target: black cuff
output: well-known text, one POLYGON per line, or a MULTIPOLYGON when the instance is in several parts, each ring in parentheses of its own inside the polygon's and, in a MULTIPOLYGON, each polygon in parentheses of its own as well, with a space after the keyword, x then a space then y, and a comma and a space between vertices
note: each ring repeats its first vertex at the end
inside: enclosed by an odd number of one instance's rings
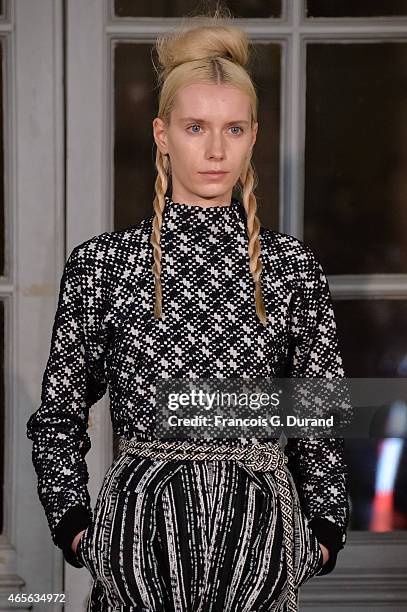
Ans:
POLYGON ((320 543, 321 543, 327 547, 329 551, 329 558, 316 575, 324 575, 332 572, 336 565, 338 552, 344 547, 343 542, 343 532, 338 526, 326 518, 315 517, 309 521, 309 525, 320 543))
POLYGON ((54 541, 57 546, 62 549, 66 561, 73 566, 79 568, 83 566, 76 554, 71 547, 72 542, 77 534, 88 527, 92 521, 92 513, 90 509, 85 506, 79 505, 71 508, 65 513, 55 529, 54 537, 54 541))

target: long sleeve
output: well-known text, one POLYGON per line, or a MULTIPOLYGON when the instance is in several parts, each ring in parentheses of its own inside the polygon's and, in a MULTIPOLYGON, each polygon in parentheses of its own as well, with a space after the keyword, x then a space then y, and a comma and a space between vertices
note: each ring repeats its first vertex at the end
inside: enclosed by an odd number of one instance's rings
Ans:
MULTIPOLYGON (((348 468, 344 458, 344 438, 327 438, 288 438, 285 450, 288 460, 287 465, 291 472, 298 492, 302 507, 318 540, 328 548, 330 553, 328 560, 319 571, 319 575, 330 573, 335 567, 339 550, 343 548, 346 542, 346 532, 349 519, 348 476, 348 468)), ((290 377, 307 378, 312 377, 341 378, 345 376, 338 344, 336 325, 329 286, 322 267, 309 247, 303 243, 305 250, 299 260, 299 270, 300 289, 295 297, 291 314, 290 345, 289 355, 285 376, 290 377)))
POLYGON ((87 485, 89 477, 85 457, 91 445, 87 431, 89 410, 105 393, 107 386, 103 372, 104 335, 102 331, 100 316, 101 292, 95 274, 95 259, 96 241, 91 239, 73 249, 65 265, 60 285, 58 304, 52 331, 50 352, 42 382, 41 405, 30 417, 27 423, 27 437, 33 441, 32 459, 38 479, 38 494, 45 511, 53 542, 62 549, 65 559, 75 567, 82 567, 71 547, 72 540, 77 533, 88 526, 92 519, 92 513, 87 485))

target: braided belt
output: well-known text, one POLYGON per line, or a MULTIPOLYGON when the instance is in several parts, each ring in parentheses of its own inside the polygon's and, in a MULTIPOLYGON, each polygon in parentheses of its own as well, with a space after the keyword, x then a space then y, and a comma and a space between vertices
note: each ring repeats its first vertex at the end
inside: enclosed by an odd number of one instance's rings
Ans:
POLYGON ((284 546, 286 554, 287 572, 287 612, 298 612, 298 591, 295 586, 293 552, 294 541, 293 520, 293 497, 285 466, 288 460, 279 443, 259 443, 244 447, 232 447, 220 444, 213 446, 204 445, 193 441, 164 441, 160 440, 142 441, 135 439, 128 440, 120 437, 119 444, 119 454, 127 452, 156 460, 215 460, 219 461, 228 460, 235 460, 256 471, 273 471, 275 475, 282 513, 284 546))

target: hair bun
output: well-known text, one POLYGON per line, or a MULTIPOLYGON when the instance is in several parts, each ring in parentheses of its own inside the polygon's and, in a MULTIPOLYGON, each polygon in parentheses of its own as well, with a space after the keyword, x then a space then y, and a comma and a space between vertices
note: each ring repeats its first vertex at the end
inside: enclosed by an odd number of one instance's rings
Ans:
POLYGON ((161 75, 165 78, 170 71, 179 65, 187 62, 211 58, 220 57, 246 67, 249 61, 249 42, 247 34, 241 29, 225 25, 215 24, 196 25, 196 16, 194 22, 194 27, 168 34, 157 39, 156 48, 159 63, 161 67, 161 75))

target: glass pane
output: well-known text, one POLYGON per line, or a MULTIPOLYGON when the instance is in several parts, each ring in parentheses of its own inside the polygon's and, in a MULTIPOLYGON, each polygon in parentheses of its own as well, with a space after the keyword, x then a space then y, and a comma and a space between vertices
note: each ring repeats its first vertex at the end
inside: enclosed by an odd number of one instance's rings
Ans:
POLYGON ((116 46, 114 59, 115 73, 115 131, 114 154, 114 229, 121 229, 139 221, 152 213, 152 207, 154 183, 154 163, 152 121, 157 112, 155 75, 151 63, 151 45, 122 43, 116 46))
MULTIPOLYGON (((151 45, 128 43, 120 43, 115 48, 115 121, 114 169, 115 196, 114 205, 114 219, 115 229, 121 229, 137 222, 152 213, 155 175, 155 145, 152 132, 152 121, 157 112, 157 91, 154 72, 151 61, 151 45)), ((255 45, 252 73, 257 88, 259 99, 259 132, 253 154, 253 162, 259 177, 259 184, 256 190, 260 218, 264 226, 278 227, 280 120, 280 76, 281 48, 278 44, 255 45)))
MULTIPOLYGON (((122 17, 181 17, 196 14, 200 6, 187 0, 175 0, 171 2, 167 0, 156 0, 149 2, 141 2, 138 0, 115 0, 114 5, 115 17, 122 17)), ((250 18, 256 18, 281 17, 282 7, 282 0, 269 0, 267 3, 262 0, 231 0, 226 3, 233 17, 250 18)))
POLYGON ((258 175, 258 185, 255 191, 259 213, 259 217, 263 225, 278 230, 279 226, 279 204, 280 194, 279 190, 280 174, 280 140, 281 106, 280 102, 281 94, 281 45, 271 44, 258 44, 254 46, 255 58, 251 72, 259 100, 258 117, 258 132, 256 142, 253 151, 253 163, 258 175))
POLYGON ((407 209, 405 205, 407 190, 407 90, 406 85, 407 43, 359 44, 318 44, 308 44, 307 65, 304 229, 304 239, 320 253, 322 262, 329 274, 358 273, 405 273, 407 266, 407 209))
POLYGON ((4 302, 0 299, 0 533, 3 533, 3 516, 4 494, 4 449, 5 445, 4 434, 5 412, 5 387, 4 383, 5 377, 5 369, 4 365, 5 359, 4 345, 5 329, 4 302))
POLYGON ((4 151, 3 128, 3 46, 0 42, 0 276, 4 275, 5 271, 5 217, 4 212, 5 208, 4 187, 4 151))
MULTIPOLYGON (((405 439, 388 438, 384 439, 349 439, 345 441, 346 458, 350 468, 350 495, 352 503, 351 528, 355 529, 375 531, 388 531, 407 528, 407 444, 405 439)), ((342 346, 345 372, 348 377, 405 377, 407 373, 407 358, 405 334, 399 332, 407 329, 407 302, 402 300, 339 300, 334 302, 339 337, 342 346)), ((398 408, 394 405, 392 411, 398 408)))
POLYGON ((355 299, 353 300, 334 300, 334 306, 337 320, 338 332, 344 355, 344 367, 346 375, 350 377, 407 377, 407 344, 406 340, 407 320, 407 304, 406 300, 376 299, 355 299))
POLYGON ((353 0, 307 0, 307 17, 364 17, 387 16, 398 16, 407 15, 407 0, 371 0, 367 1, 353 0))

